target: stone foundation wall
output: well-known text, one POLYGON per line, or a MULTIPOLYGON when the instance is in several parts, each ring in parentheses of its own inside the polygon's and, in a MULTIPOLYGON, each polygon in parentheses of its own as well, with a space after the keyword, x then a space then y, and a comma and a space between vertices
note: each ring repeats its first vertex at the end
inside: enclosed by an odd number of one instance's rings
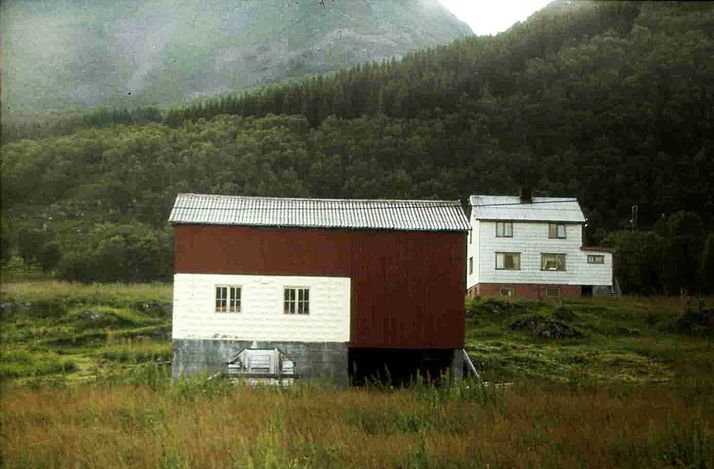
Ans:
POLYGON ((348 343, 334 342, 283 342, 261 341, 218 340, 208 339, 173 339, 173 351, 172 374, 174 378, 199 373, 215 373, 225 371, 227 361, 244 348, 272 349, 277 348, 295 362, 295 371, 299 378, 308 380, 322 379, 343 385, 348 384, 348 343))

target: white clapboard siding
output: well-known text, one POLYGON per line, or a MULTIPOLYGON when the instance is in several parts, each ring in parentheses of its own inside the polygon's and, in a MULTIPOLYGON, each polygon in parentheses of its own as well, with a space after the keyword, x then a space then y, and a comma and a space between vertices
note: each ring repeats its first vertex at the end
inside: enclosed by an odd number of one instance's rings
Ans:
POLYGON ((579 222, 566 224, 566 239, 549 239, 548 234, 548 222, 513 222, 513 238, 496 238, 496 221, 472 220, 473 229, 479 233, 474 233, 474 244, 468 247, 469 256, 474 256, 474 262, 479 259, 473 275, 467 275, 467 287, 472 286, 477 283, 513 283, 579 285, 612 285, 612 254, 608 252, 596 252, 605 256, 605 264, 587 264, 587 255, 595 252, 582 250, 582 226, 579 222), (496 256, 496 252, 521 252, 521 270, 496 270, 496 256), (541 271, 541 253, 557 253, 566 255, 566 271, 541 271))
POLYGON ((174 300, 172 338, 177 339, 226 339, 260 341, 341 342, 349 342, 350 314, 350 279, 341 277, 275 276, 251 275, 188 274, 174 274, 174 300), (310 289, 310 313, 306 315, 292 314, 288 315, 283 312, 284 287, 306 287, 310 289), (215 289, 216 285, 233 285, 241 287, 241 313, 215 312, 215 289))
POLYGON ((467 287, 469 288, 479 282, 479 248, 478 250, 480 236, 479 229, 480 222, 471 214, 471 225, 472 229, 467 247, 467 287), (470 271, 469 266, 470 262, 473 262, 473 271, 470 271))

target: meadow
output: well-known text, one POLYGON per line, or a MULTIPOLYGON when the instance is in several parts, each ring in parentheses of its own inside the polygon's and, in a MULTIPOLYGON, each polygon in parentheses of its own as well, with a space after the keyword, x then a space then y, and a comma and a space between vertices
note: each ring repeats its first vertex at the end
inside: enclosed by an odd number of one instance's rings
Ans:
POLYGON ((2 294, 0 448, 3 468, 231 468, 321 468, 356 467, 403 468, 508 468, 591 467, 714 468, 714 318, 711 313, 712 298, 690 301, 673 298, 580 299, 552 302, 482 299, 467 301, 467 349, 487 384, 469 380, 437 388, 420 379, 408 388, 393 388, 376 382, 361 388, 340 389, 329 383, 300 383, 289 388, 249 387, 203 376, 170 382, 170 285, 84 285, 39 280, 3 283, 2 294))

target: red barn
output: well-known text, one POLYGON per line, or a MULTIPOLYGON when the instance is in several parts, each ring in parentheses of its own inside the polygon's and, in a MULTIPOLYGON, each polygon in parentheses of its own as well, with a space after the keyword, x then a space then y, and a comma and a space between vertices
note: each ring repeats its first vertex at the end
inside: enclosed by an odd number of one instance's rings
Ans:
POLYGON ((376 372, 387 370, 394 380, 406 379, 417 370, 433 374, 452 369, 460 371, 464 334, 464 262, 469 224, 458 201, 363 200, 300 199, 179 194, 169 219, 175 228, 175 261, 173 326, 174 376, 201 371, 226 371, 228 367, 251 375, 263 373, 270 375, 289 374, 305 378, 328 376, 343 383, 350 376, 357 381, 376 372))

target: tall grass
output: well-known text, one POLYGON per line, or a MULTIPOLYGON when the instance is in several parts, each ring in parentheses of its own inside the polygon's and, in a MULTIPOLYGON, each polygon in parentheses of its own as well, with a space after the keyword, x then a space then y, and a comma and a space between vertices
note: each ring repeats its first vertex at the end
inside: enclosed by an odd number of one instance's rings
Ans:
POLYGON ((714 467, 714 410, 706 404, 648 387, 631 387, 627 393, 601 388, 573 392, 565 386, 526 384, 490 391, 475 383, 464 383, 447 391, 425 385, 385 392, 372 389, 340 389, 311 385, 305 390, 240 386, 199 377, 171 384, 164 375, 153 383, 141 382, 146 376, 132 384, 99 384, 50 389, 11 386, 4 389, 0 444, 6 468, 34 467, 197 468, 323 468, 356 467, 451 468, 614 467, 714 467))

